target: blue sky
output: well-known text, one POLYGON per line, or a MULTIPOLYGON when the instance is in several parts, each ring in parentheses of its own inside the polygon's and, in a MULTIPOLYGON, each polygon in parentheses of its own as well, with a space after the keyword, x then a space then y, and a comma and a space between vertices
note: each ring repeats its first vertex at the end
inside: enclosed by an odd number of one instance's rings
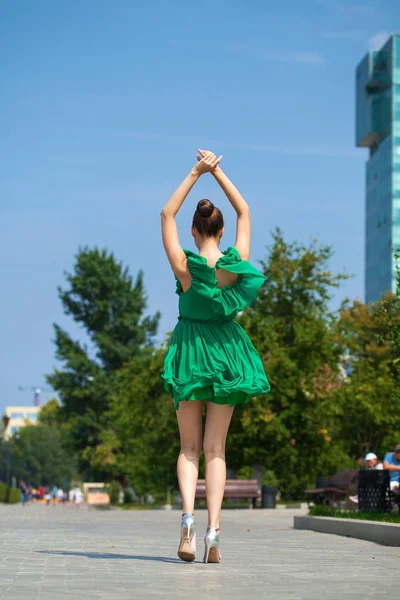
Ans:
MULTIPOLYGON (((45 385, 44 377, 55 365, 52 322, 61 324, 77 338, 84 339, 82 332, 63 315, 56 287, 63 284, 63 270, 70 270, 79 245, 107 247, 134 272, 144 269, 150 312, 162 311, 160 339, 174 326, 178 311, 174 283, 160 242, 159 211, 173 190, 192 167, 198 146, 224 154, 223 167, 250 203, 253 219, 252 262, 264 257, 272 229, 279 225, 287 239, 307 242, 314 236, 335 248, 332 270, 344 269, 355 275, 336 296, 336 305, 345 297, 364 297, 364 150, 354 148, 354 69, 367 50, 381 44, 400 18, 400 7, 392 0, 280 0, 221 0, 214 2, 99 0, 88 2, 5 0, 0 25, 1 100, 0 185, 0 270, 1 274, 0 409, 11 403, 31 404, 33 393, 17 391, 18 386, 45 385)), ((225 247, 233 242, 234 216, 214 181, 206 175, 192 192, 178 217, 182 244, 191 248, 190 220, 196 201, 207 196, 223 209, 227 221, 225 247)))

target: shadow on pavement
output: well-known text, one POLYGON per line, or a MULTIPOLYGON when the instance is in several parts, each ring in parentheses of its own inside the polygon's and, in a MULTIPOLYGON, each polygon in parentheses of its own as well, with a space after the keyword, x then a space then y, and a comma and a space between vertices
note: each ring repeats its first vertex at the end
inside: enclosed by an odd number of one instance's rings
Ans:
POLYGON ((132 560, 155 561, 180 564, 186 564, 178 558, 170 558, 158 556, 132 555, 117 554, 111 553, 89 552, 84 552, 57 550, 38 550, 34 552, 50 555, 65 556, 72 556, 83 557, 91 559, 123 559, 132 560))

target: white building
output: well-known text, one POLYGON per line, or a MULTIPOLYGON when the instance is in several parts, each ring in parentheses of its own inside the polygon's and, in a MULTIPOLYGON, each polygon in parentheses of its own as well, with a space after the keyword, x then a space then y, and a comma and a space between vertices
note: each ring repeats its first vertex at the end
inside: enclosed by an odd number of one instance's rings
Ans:
POLYGON ((5 410, 5 419, 6 427, 4 435, 4 439, 7 440, 16 434, 20 428, 28 424, 35 424, 41 407, 33 406, 8 406, 5 410))

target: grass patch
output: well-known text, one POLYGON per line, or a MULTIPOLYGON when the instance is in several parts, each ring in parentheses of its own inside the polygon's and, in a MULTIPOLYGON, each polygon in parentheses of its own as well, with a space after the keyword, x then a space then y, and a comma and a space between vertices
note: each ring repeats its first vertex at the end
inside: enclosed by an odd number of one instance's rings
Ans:
MULTIPOLYGON (((222 505, 223 508, 232 509, 241 508, 248 509, 250 505, 251 506, 252 506, 252 502, 251 500, 245 501, 247 500, 233 500, 229 501, 227 500, 223 500, 222 505)), ((204 503, 204 508, 206 508, 206 503, 204 503)))
MULTIPOLYGON (((145 510, 151 510, 163 508, 164 504, 160 503, 156 503, 152 505, 146 504, 132 503, 127 504, 117 505, 111 505, 117 507, 123 510, 134 510, 138 511, 145 510)), ((228 509, 248 509, 251 505, 251 501, 239 501, 231 502, 224 500, 221 507, 228 509)), ((195 510, 207 509, 205 500, 201 500, 196 502, 195 506, 195 510)), ((181 505, 173 505, 172 508, 174 510, 182 511, 181 505)))
POLYGON ((345 519, 352 519, 373 521, 397 523, 400 524, 400 513, 363 512, 358 512, 354 510, 341 510, 318 505, 318 506, 311 507, 308 514, 311 516, 317 516, 338 518, 345 519))
POLYGON ((144 504, 128 503, 130 504, 125 504, 119 505, 119 508, 123 510, 137 510, 135 511, 145 510, 160 509, 160 508, 165 505, 157 504, 144 504))

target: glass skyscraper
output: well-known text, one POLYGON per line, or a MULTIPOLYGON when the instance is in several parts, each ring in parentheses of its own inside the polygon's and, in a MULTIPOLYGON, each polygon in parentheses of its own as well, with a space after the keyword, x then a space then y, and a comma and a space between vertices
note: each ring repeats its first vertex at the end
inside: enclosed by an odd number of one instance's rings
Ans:
POLYGON ((366 165, 366 242, 365 265, 365 302, 378 300, 381 294, 388 290, 396 291, 396 274, 394 252, 400 248, 400 35, 392 35, 379 51, 371 51, 363 59, 356 69, 356 146, 369 148, 369 158, 366 165))

